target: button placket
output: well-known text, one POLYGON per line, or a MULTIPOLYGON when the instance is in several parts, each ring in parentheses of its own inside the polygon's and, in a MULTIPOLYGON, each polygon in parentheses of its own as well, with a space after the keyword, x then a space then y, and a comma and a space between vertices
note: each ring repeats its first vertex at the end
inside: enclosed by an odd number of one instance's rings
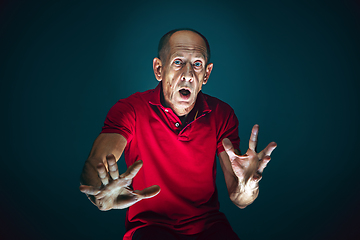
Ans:
POLYGON ((189 129, 191 126, 195 121, 199 121, 199 119, 200 119, 211 112, 211 111, 207 112, 206 112, 199 116, 195 119, 189 123, 181 130, 179 134, 181 135, 183 134, 185 130, 189 129))

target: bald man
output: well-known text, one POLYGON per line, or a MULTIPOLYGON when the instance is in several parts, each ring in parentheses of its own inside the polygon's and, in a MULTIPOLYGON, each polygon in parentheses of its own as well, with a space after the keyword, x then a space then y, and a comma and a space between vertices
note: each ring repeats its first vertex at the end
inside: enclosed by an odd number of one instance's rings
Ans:
POLYGON ((259 181, 262 177, 262 172, 270 160, 270 155, 277 145, 273 141, 262 151, 257 154, 256 149, 259 126, 255 125, 252 130, 249 142, 249 150, 242 156, 239 149, 238 122, 232 107, 218 99, 201 92, 202 88, 208 81, 213 68, 210 58, 210 47, 205 37, 195 30, 189 29, 176 29, 165 34, 160 40, 157 57, 153 61, 154 74, 159 83, 155 89, 140 93, 136 93, 125 99, 119 100, 110 110, 107 116, 101 133, 95 141, 89 156, 85 163, 81 177, 80 191, 86 194, 89 198, 101 211, 128 208, 125 221, 126 229, 124 240, 137 239, 184 239, 188 240, 213 239, 239 239, 231 227, 224 214, 220 212, 215 180, 216 174, 216 154, 219 158, 229 195, 233 203, 240 208, 245 208, 257 198, 259 190, 259 181), (119 176, 117 161, 124 152, 128 170, 119 176))

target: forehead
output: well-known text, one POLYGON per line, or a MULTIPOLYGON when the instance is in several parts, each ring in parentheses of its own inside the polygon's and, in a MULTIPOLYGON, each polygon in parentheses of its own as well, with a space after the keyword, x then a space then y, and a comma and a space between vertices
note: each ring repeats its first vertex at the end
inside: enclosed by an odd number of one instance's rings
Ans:
POLYGON ((183 30, 185 31, 180 31, 176 32, 171 36, 169 40, 169 44, 170 56, 181 56, 185 54, 191 54, 195 56, 196 57, 201 57, 206 58, 207 56, 207 51, 206 44, 202 37, 195 33, 191 31, 189 31, 183 30))

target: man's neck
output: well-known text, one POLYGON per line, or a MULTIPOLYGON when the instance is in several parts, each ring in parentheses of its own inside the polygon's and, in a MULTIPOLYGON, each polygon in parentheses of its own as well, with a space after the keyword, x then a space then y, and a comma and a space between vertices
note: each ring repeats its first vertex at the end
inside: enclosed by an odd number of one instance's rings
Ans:
POLYGON ((161 93, 160 100, 162 105, 167 108, 171 108, 174 113, 178 116, 182 124, 183 125, 186 121, 189 114, 191 112, 195 105, 195 103, 191 106, 187 108, 180 109, 174 108, 176 107, 170 106, 168 105, 165 100, 162 91, 161 93))

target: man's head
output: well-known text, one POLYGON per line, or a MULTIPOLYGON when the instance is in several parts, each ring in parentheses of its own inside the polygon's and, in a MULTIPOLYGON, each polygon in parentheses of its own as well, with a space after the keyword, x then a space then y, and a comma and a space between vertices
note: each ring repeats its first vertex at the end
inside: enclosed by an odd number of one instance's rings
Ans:
POLYGON ((209 63, 211 54, 210 51, 210 46, 206 38, 202 34, 197 31, 193 29, 187 28, 183 28, 179 29, 176 29, 172 30, 167 33, 160 39, 158 47, 158 58, 162 60, 163 61, 169 51, 169 40, 172 35, 176 32, 181 31, 191 31, 197 34, 202 37, 206 45, 207 63, 209 63))
POLYGON ((185 116, 192 110, 195 104, 197 96, 203 85, 207 82, 213 67, 213 63, 209 63, 210 55, 209 45, 204 37, 196 31, 189 29, 182 29, 178 30, 174 30, 164 35, 160 41, 159 45, 158 58, 154 58, 153 63, 153 67, 156 79, 162 81, 163 93, 163 103, 166 107, 170 107, 178 116, 185 116))

